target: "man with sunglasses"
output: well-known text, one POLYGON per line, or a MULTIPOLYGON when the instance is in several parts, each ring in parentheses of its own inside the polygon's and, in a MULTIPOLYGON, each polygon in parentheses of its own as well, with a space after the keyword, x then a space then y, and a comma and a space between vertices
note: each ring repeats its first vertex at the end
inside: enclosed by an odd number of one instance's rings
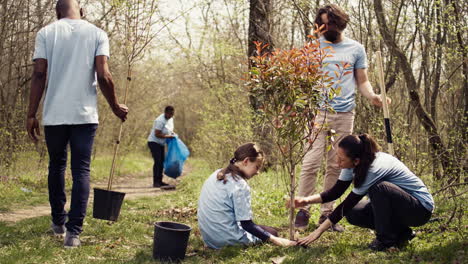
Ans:
MULTIPOLYGON (((380 95, 375 94, 367 76, 367 59, 364 47, 356 41, 344 36, 343 33, 349 21, 349 17, 339 6, 332 4, 328 4, 318 9, 315 22, 319 27, 323 25, 323 29, 319 39, 321 48, 331 47, 330 57, 326 57, 323 62, 323 71, 331 73, 331 77, 335 78, 334 83, 338 83, 335 88, 341 87, 341 92, 334 98, 326 102, 333 108, 334 112, 321 110, 315 120, 316 126, 312 129, 317 129, 318 135, 311 148, 306 154, 303 160, 299 184, 299 196, 308 196, 315 192, 317 173, 321 166, 324 152, 327 144, 337 145, 342 137, 349 135, 353 132, 356 87, 372 104, 382 107, 382 100, 380 95), (336 76, 335 72, 341 73, 345 67, 345 71, 352 71, 352 74, 336 76), (336 140, 331 140, 336 134, 336 140)), ((340 171, 336 158, 336 151, 333 146, 326 151, 327 157, 326 171, 324 175, 323 189, 327 190, 333 186, 338 178, 340 171)), ((303 229, 307 228, 310 216, 309 207, 303 207, 298 212, 295 219, 296 228, 303 229)), ((333 209, 333 202, 322 204, 319 224, 324 222, 333 209)), ((331 230, 340 232, 344 231, 343 227, 336 225, 332 225, 331 230)))

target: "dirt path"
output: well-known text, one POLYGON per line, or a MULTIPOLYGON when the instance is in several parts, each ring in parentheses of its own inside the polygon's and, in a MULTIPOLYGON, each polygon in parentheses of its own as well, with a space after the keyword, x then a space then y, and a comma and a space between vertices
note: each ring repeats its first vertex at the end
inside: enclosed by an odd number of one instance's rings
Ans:
MULTIPOLYGON (((152 187, 152 178, 149 172, 137 175, 122 177, 118 182, 113 184, 112 190, 126 193, 125 200, 131 200, 143 197, 156 196, 173 191, 161 190, 162 189, 152 187)), ((50 204, 40 205, 11 211, 4 213, 0 213, 0 221, 14 223, 26 219, 49 215, 50 215, 50 204)), ((93 187, 107 189, 107 182, 103 182, 96 184, 91 184, 91 190, 88 204, 88 208, 92 208, 93 198, 93 187)), ((175 185, 179 180, 174 180, 165 176, 164 181, 175 185)), ((183 174, 181 178, 187 174, 190 170, 189 166, 185 166, 183 174)), ((67 203, 65 208, 69 208, 70 192, 67 192, 67 203)))

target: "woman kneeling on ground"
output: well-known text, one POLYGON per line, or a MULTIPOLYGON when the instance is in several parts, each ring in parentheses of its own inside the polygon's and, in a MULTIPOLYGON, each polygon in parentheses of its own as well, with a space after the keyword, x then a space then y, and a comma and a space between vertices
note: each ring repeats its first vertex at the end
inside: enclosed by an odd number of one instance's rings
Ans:
POLYGON ((205 245, 211 248, 218 249, 227 245, 245 244, 244 245, 268 241, 280 246, 291 246, 297 243, 283 238, 279 238, 276 230, 272 227, 257 225, 252 221, 253 213, 252 215, 250 188, 246 181, 256 175, 262 166, 264 159, 264 153, 253 143, 248 143, 239 147, 234 153, 234 157, 226 168, 215 171, 204 183, 199 200, 198 213, 198 223, 205 245))
POLYGON ((308 236, 299 240, 298 245, 307 245, 318 239, 322 233, 345 216, 350 224, 375 230, 376 237, 368 247, 373 250, 382 251, 391 247, 403 245, 416 236, 409 226, 421 226, 428 222, 434 209, 434 201, 423 182, 400 161, 387 153, 379 152, 379 145, 366 133, 358 136, 350 135, 343 138, 338 145, 337 156, 339 165, 342 170, 338 180, 332 188, 319 194, 306 197, 299 197, 295 199, 295 207, 302 207, 308 204, 330 202, 340 197, 353 182, 354 188, 346 198, 320 226, 308 236), (360 201, 367 194, 370 200, 360 201))

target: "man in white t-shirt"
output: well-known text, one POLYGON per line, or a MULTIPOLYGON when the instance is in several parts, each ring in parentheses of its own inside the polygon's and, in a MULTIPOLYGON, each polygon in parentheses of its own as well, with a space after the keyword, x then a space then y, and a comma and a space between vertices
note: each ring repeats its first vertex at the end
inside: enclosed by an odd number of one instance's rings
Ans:
POLYGON ((76 0, 58 0, 56 6, 56 12, 58 20, 40 29, 37 34, 33 59, 34 67, 32 78, 29 107, 27 117, 27 130, 30 137, 36 143, 40 134, 39 125, 36 115, 42 95, 45 92, 42 120, 49 157, 49 167, 48 182, 52 219, 52 229, 55 235, 65 235, 64 247, 76 247, 80 245, 79 235, 82 231, 83 222, 85 217, 90 188, 90 159, 95 134, 98 124, 96 79, 99 83, 100 89, 107 100, 113 112, 122 122, 126 120, 128 109, 125 105, 118 103, 115 93, 114 86, 107 62, 109 55, 109 44, 107 33, 86 21, 81 19, 83 12, 76 0), (69 143, 71 154, 71 168, 73 181, 70 210, 67 214, 64 208, 66 200, 64 175, 67 161, 67 147, 69 143))
POLYGON ((175 111, 174 106, 166 106, 163 114, 159 115, 155 120, 152 128, 150 133, 148 137, 148 146, 151 151, 154 160, 153 171, 153 187, 165 189, 174 189, 175 186, 167 184, 162 181, 163 177, 163 164, 165 156, 165 150, 166 138, 171 138, 175 135, 173 131, 174 129, 173 118, 175 111))

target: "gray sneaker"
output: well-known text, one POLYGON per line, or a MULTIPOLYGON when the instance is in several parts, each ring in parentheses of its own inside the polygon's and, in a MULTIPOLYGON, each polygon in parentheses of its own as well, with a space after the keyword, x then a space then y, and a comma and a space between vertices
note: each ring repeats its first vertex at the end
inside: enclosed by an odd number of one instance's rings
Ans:
POLYGON ((53 223, 52 222, 51 227, 54 237, 55 236, 63 237, 65 235, 65 231, 66 231, 65 225, 57 225, 53 223))
POLYGON ((64 240, 64 247, 67 248, 76 248, 80 246, 81 244, 81 242, 79 238, 79 235, 71 233, 67 231, 64 240))

